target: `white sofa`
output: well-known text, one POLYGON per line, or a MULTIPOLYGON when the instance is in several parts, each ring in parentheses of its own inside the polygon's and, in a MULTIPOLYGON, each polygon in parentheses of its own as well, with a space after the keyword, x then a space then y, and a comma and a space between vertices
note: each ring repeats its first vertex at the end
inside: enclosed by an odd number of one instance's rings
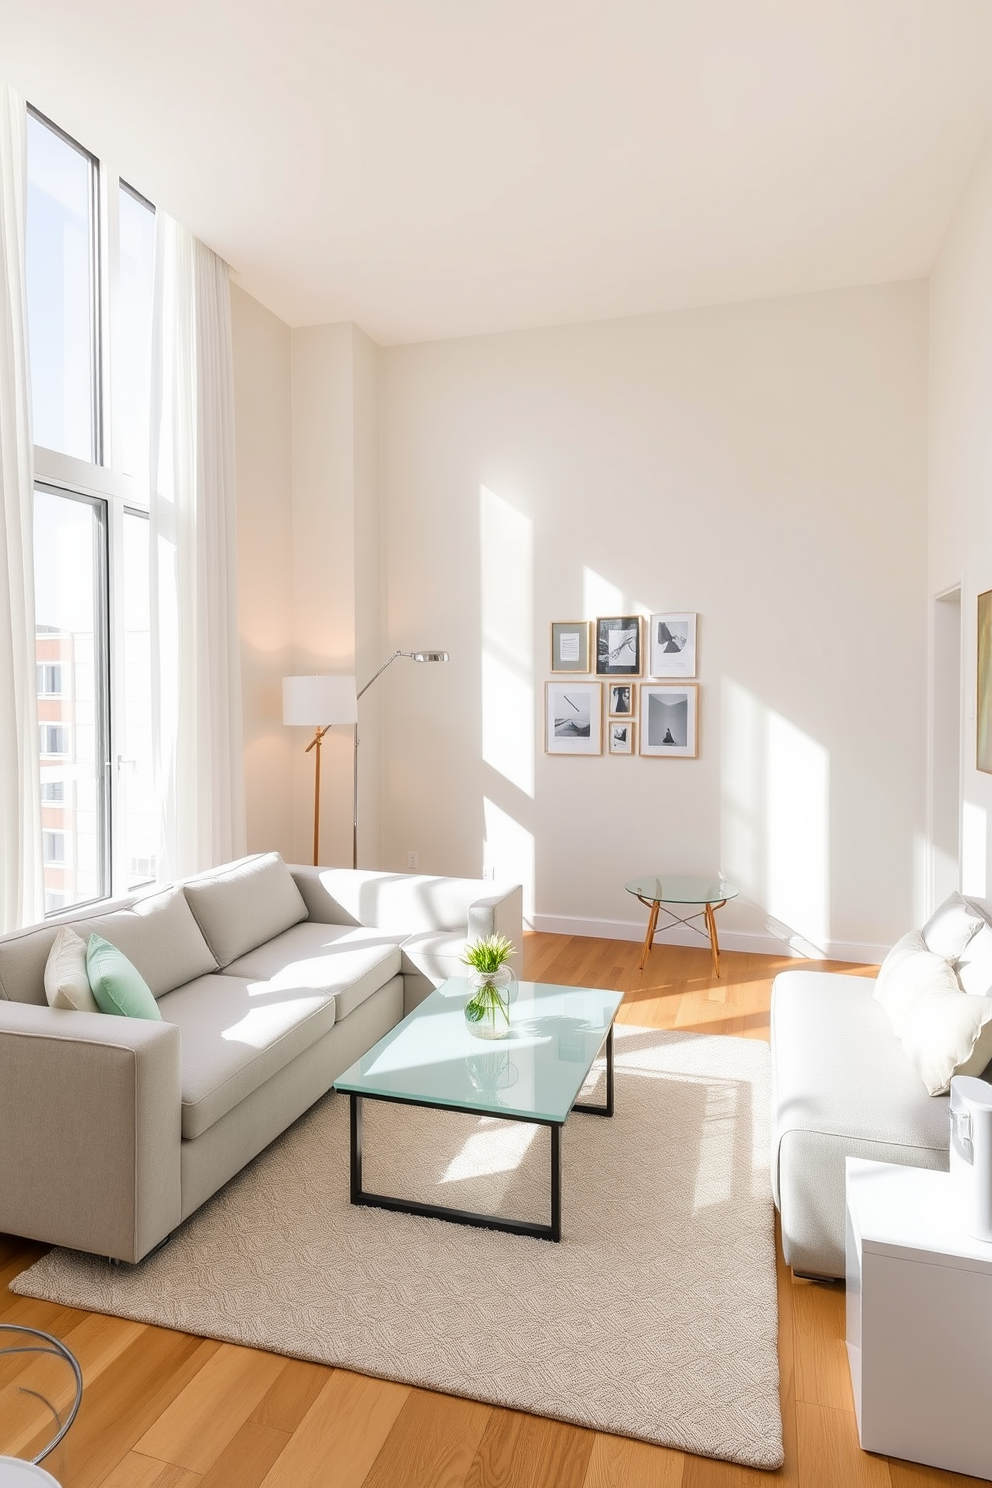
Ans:
POLYGON ((136 1263, 329 1089, 334 1079, 445 978, 465 971, 459 960, 467 941, 499 931, 522 946, 521 888, 474 880, 286 866, 278 855, 265 853, 138 897, 64 915, 0 939, 0 1231, 136 1263), (44 966, 61 924, 108 939, 134 963, 158 1000, 163 1022, 60 1009, 47 1005, 44 966))
POLYGON ((780 1213, 784 1260, 798 1274, 842 1279, 845 1273, 845 1158, 849 1156, 941 1170, 948 1168, 949 1134, 948 1095, 931 1096, 892 1030, 885 1008, 873 998, 874 979, 849 975, 796 970, 778 974, 772 987, 771 1022, 773 1096, 771 1172, 774 1199, 780 1213))

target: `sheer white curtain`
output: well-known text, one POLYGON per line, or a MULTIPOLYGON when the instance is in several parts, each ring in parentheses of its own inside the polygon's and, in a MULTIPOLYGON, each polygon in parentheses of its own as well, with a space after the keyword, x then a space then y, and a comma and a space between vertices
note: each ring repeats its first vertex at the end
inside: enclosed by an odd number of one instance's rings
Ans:
POLYGON ((245 853, 245 835, 242 716, 236 597, 233 363, 231 344, 230 293, 227 265, 165 213, 157 212, 151 439, 151 613, 153 722, 163 826, 157 876, 166 880, 208 867, 245 853))
POLYGON ((0 932, 41 920, 44 911, 38 754, 37 690, 34 621, 33 545, 33 447, 31 423, 25 273, 26 153, 26 115, 24 101, 0 84, 0 932))

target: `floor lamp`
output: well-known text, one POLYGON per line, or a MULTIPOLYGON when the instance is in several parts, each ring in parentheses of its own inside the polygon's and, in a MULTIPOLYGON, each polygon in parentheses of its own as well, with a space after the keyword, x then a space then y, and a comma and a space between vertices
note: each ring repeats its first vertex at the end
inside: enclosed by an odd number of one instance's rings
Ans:
MULTIPOLYGON (((447 651, 411 651, 395 650, 356 694, 359 700, 383 672, 397 659, 401 657, 410 659, 418 663, 446 662, 450 659, 447 651)), ((353 869, 358 867, 358 789, 359 737, 357 719, 357 699, 354 737, 353 802, 353 869)))
POLYGON ((336 724, 355 725, 357 737, 357 709, 356 678, 344 675, 313 675, 283 678, 283 723, 287 725, 315 727, 316 733, 304 752, 315 751, 313 856, 314 867, 319 863, 319 824, 321 743, 329 727, 336 724))

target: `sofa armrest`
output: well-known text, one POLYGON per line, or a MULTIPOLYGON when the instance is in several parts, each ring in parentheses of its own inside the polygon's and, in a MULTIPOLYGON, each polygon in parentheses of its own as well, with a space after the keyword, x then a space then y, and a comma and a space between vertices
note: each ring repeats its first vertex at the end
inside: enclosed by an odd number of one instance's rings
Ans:
POLYGON ((459 932, 471 940, 497 931, 506 934, 520 951, 522 939, 522 891, 519 885, 496 885, 489 880, 290 865, 290 870, 306 904, 311 919, 319 923, 358 925, 406 935, 437 931, 459 932))
POLYGON ((179 1029, 168 1023, 0 1001, 0 1231, 135 1263, 174 1229, 181 1219, 180 1167, 181 1109, 179 1029))
POLYGON ((520 979, 523 973, 523 947, 522 888, 519 884, 500 889, 495 889, 489 894, 474 900, 468 905, 467 940, 471 942, 495 934, 502 934, 512 942, 515 949, 510 961, 515 978, 520 979))

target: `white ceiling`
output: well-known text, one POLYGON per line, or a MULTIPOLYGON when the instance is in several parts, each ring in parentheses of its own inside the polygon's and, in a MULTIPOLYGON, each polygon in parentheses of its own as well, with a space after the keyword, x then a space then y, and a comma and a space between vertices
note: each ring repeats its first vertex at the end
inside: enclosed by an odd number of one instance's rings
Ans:
POLYGON ((244 287, 291 325, 355 320, 383 345, 927 275, 992 115, 992 0, 84 0, 0 0, 0 70, 19 91, 227 259, 244 287))

